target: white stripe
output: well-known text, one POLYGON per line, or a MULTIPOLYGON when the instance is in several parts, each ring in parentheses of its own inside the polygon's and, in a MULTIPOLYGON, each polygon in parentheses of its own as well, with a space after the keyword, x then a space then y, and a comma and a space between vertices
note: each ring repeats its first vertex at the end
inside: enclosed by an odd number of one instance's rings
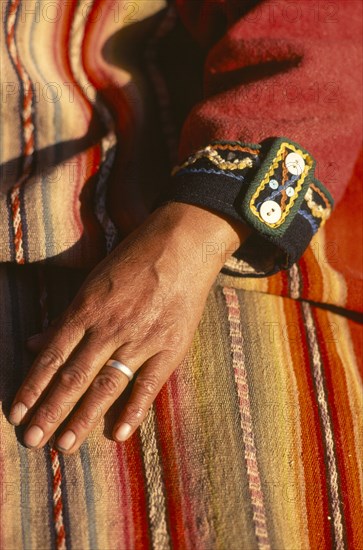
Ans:
POLYGON ((294 299, 298 299, 300 296, 300 278, 298 268, 296 263, 294 264, 293 264, 289 271, 290 283, 290 297, 294 299))
POLYGON ((142 446, 142 452, 147 483, 148 501, 149 505, 148 507, 150 526, 152 541, 152 548, 155 550, 167 550, 171 548, 166 519, 166 507, 160 458, 156 438, 155 412, 153 404, 140 427, 140 435, 142 446))
POLYGON ((333 522, 335 537, 335 550, 343 550, 344 548, 342 517, 339 503, 338 482, 338 476, 334 450, 334 441, 327 403, 323 381, 321 358, 316 335, 310 304, 304 302, 302 306, 308 333, 309 343, 313 364, 313 371, 315 382, 320 415, 323 423, 325 443, 328 460, 328 472, 329 484, 332 497, 332 504, 333 522))

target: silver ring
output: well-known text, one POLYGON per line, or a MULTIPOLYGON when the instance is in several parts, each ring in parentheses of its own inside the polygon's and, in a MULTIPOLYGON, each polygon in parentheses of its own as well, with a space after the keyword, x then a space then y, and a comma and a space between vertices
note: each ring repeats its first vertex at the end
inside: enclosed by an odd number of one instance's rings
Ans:
POLYGON ((131 369, 122 363, 116 360, 110 359, 111 360, 107 361, 106 365, 114 368, 118 370, 124 374, 129 378, 129 381, 131 381, 134 375, 134 374, 131 369))

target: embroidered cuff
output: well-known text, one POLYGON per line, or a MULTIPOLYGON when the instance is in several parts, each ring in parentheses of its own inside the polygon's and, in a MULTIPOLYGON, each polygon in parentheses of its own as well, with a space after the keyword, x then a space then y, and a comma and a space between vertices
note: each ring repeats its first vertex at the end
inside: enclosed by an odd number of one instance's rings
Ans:
POLYGON ((334 202, 329 192, 314 176, 315 160, 303 147, 286 138, 270 138, 259 144, 249 144, 222 141, 214 142, 190 156, 183 164, 174 168, 170 183, 158 198, 155 208, 171 201, 183 202, 209 208, 221 212, 246 223, 255 230, 245 242, 225 264, 223 271, 244 276, 265 276, 290 267, 300 258, 315 233, 330 215, 334 202))

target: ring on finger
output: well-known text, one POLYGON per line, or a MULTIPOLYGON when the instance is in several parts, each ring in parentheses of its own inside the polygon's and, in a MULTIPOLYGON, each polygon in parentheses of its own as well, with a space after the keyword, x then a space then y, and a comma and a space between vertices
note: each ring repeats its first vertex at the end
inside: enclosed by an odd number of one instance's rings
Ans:
POLYGON ((118 370, 127 376, 130 382, 133 378, 134 374, 132 370, 127 366, 124 364, 114 359, 109 359, 111 360, 107 361, 106 366, 109 366, 114 368, 118 370))

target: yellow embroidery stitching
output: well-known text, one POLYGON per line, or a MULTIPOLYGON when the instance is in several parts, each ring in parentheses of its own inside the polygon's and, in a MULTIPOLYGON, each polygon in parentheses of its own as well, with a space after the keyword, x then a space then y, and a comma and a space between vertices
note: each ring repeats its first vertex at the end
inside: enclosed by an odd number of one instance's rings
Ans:
POLYGON ((313 199, 313 193, 311 188, 309 186, 309 188, 306 193, 304 198, 308 205, 308 206, 312 213, 314 217, 322 219, 321 225, 322 227, 330 215, 331 211, 331 208, 329 207, 324 208, 322 205, 318 205, 313 199))
POLYGON ((273 161, 270 166, 268 171, 253 195, 250 201, 250 210, 264 223, 266 223, 261 217, 258 211, 254 205, 255 200, 269 182, 283 156, 284 150, 287 147, 303 157, 306 163, 302 173, 295 189, 295 195, 291 199, 285 210, 283 212, 281 219, 277 222, 273 224, 267 223, 267 225, 274 228, 280 226, 285 220, 297 197, 309 170, 312 166, 312 158, 290 143, 283 142, 280 147, 273 161))
POLYGON ((172 175, 174 175, 179 171, 186 167, 191 165, 201 158, 206 158, 209 160, 219 168, 225 170, 232 170, 243 169, 247 167, 250 168, 253 166, 253 162, 251 158, 247 157, 243 159, 236 158, 232 162, 224 159, 219 155, 216 149, 212 146, 207 146, 207 147, 198 151, 189 157, 183 164, 179 166, 175 166, 172 171, 172 175))

